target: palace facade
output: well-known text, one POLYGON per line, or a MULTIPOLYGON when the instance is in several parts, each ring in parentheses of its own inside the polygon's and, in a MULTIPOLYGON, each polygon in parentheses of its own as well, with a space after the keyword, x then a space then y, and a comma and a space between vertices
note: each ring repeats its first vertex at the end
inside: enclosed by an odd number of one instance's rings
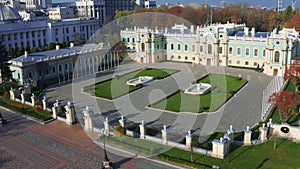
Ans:
POLYGON ((205 27, 193 26, 188 27, 182 24, 177 24, 170 29, 166 28, 164 30, 144 28, 123 29, 120 34, 123 42, 131 52, 130 55, 132 59, 140 63, 153 63, 163 61, 169 61, 190 62, 198 64, 217 66, 232 66, 256 68, 263 68, 266 75, 283 76, 285 71, 286 67, 290 65, 295 57, 300 55, 299 34, 295 29, 284 28, 280 31, 275 30, 272 32, 256 32, 254 28, 250 29, 243 24, 238 24, 228 23, 226 24, 214 24, 205 27))

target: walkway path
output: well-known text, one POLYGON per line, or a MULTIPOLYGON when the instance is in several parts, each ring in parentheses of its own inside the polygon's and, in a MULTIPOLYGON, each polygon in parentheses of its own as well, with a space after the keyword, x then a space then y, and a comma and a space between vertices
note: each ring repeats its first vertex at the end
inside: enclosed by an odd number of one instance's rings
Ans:
MULTIPOLYGON (((101 160, 103 160, 103 150, 88 137, 79 124, 73 126, 69 126, 64 123, 57 120, 45 125, 38 124, 18 115, 7 112, 3 110, 0 110, 3 116, 7 120, 7 124, 5 125, 3 130, 0 130, 0 168, 44 169, 51 168, 60 169, 73 168, 71 169, 81 168, 90 169, 101 168, 101 160)), ((114 168, 128 168, 133 169, 156 168, 161 169, 182 168, 144 158, 133 158, 132 155, 121 152, 115 149, 114 150, 108 149, 108 157, 114 164, 114 168)))

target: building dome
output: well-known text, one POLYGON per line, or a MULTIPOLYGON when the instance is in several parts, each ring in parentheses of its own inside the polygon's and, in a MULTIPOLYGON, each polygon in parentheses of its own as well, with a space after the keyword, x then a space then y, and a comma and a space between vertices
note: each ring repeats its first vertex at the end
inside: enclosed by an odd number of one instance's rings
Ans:
POLYGON ((0 5, 0 22, 11 21, 17 20, 21 20, 21 18, 19 14, 16 9, 6 5, 0 5))

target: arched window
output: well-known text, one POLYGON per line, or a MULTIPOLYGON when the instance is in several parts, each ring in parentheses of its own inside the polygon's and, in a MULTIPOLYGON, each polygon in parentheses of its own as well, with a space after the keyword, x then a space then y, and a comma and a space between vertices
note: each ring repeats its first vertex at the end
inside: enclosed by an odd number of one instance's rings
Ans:
POLYGON ((167 43, 164 43, 164 50, 167 50, 167 43))
POLYGON ((229 54, 232 54, 232 49, 233 51, 232 47, 229 47, 229 54))
POLYGON ((208 54, 211 54, 212 52, 212 45, 210 44, 208 44, 208 54))
POLYGON ((277 63, 279 62, 280 54, 277 50, 275 53, 274 62, 278 62, 277 63))
POLYGON ((132 42, 135 43, 135 38, 132 38, 132 42))
POLYGON ((142 52, 146 51, 145 50, 145 44, 143 43, 141 44, 142 52))

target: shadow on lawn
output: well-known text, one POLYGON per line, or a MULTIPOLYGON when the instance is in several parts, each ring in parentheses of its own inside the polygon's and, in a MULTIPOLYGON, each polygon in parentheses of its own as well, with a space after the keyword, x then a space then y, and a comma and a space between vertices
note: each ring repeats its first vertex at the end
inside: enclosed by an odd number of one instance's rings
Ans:
POLYGON ((265 162, 266 162, 270 159, 269 158, 266 158, 258 165, 259 166, 255 168, 258 169, 259 169, 263 167, 265 162))

